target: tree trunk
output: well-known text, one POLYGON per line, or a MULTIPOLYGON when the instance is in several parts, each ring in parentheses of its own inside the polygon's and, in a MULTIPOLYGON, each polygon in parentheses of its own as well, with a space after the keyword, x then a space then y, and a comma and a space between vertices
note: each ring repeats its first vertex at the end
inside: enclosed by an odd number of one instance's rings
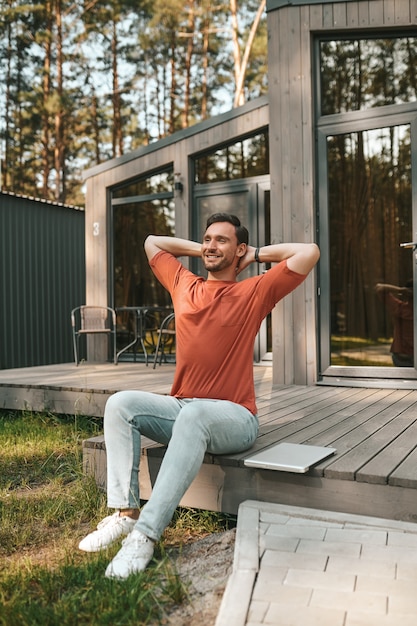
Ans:
MULTIPOLYGON (((245 100, 244 91, 244 81, 249 58, 256 32, 264 10, 266 5, 266 0, 261 0, 261 2, 251 27, 245 47, 243 58, 240 63, 239 71, 236 80, 236 87, 235 92, 234 107, 244 104, 245 100)), ((231 0, 231 2, 235 2, 235 0, 231 0)), ((236 77, 236 70, 235 75, 236 77)))
POLYGON ((207 119, 208 105, 208 79, 207 79, 209 63, 208 58, 209 41, 210 29, 210 17, 206 16, 204 20, 203 33, 202 61, 202 69, 203 67, 201 90, 201 117, 203 120, 207 119))
POLYGON ((123 135, 121 119, 121 104, 118 69, 118 47, 117 24, 116 19, 114 19, 112 25, 112 40, 111 44, 112 62, 112 73, 113 87, 112 94, 113 116, 112 146, 113 148, 113 157, 117 157, 123 155, 123 135))
POLYGON ((171 83, 170 94, 169 124, 168 129, 169 134, 173 134, 175 131, 175 100, 177 83, 176 80, 176 65, 175 61, 176 55, 176 38, 175 31, 172 31, 171 37, 170 56, 171 83))
POLYGON ((182 113, 182 128, 186 128, 188 126, 189 118, 190 99, 191 81, 191 69, 194 46, 195 16, 195 0, 189 0, 189 11, 187 33, 184 35, 188 37, 185 62, 185 75, 184 98, 184 107, 182 113))
POLYGON ((237 88, 240 80, 241 68, 241 55, 239 41, 238 14, 237 0, 230 0, 230 5, 232 28, 232 37, 233 49, 234 67, 235 89, 235 94, 234 107, 238 106, 244 103, 243 98, 243 92, 238 93, 237 88))
POLYGON ((52 9, 51 2, 48 0, 45 3, 45 12, 46 30, 47 34, 45 42, 45 50, 43 68, 43 100, 42 123, 42 141, 41 160, 42 180, 42 195, 45 199, 49 197, 49 180, 50 168, 49 155, 50 133, 50 123, 48 111, 49 102, 51 95, 51 63, 52 41, 53 37, 52 30, 52 9))
POLYGON ((56 0, 55 12, 56 28, 57 32, 56 41, 56 50, 57 66, 56 70, 57 74, 57 100, 55 114, 55 145, 54 152, 55 182, 55 197, 58 202, 65 202, 65 181, 64 177, 65 165, 65 156, 63 122, 64 111, 63 110, 63 62, 62 41, 61 0, 56 0))

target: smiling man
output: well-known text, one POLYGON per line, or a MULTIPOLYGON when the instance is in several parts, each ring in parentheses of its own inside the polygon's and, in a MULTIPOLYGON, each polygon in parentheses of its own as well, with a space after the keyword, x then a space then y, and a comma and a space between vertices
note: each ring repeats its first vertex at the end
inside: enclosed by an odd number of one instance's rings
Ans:
POLYGON ((138 391, 120 391, 109 398, 104 414, 104 430, 107 454, 108 490, 108 506, 117 510, 101 522, 96 529, 80 542, 79 549, 92 552, 107 548, 121 537, 126 536, 120 549, 106 570, 106 577, 123 579, 146 568, 153 555, 154 543, 159 539, 183 496, 200 469, 206 451, 215 454, 238 453, 250 448, 257 437, 258 425, 253 376, 253 351, 254 341, 262 321, 278 301, 297 287, 319 260, 319 249, 315 244, 285 243, 256 248, 248 244, 248 232, 236 216, 219 212, 208 219, 202 244, 178 238, 149 235, 145 242, 145 250, 152 270, 171 295, 176 319, 176 369, 170 396, 138 391), (150 498, 139 514, 139 491, 138 476, 142 435, 166 445, 167 449, 150 498), (197 276, 184 267, 178 257, 201 257, 208 274, 207 279, 197 276), (237 282, 237 275, 255 261, 275 264, 265 273, 237 282))

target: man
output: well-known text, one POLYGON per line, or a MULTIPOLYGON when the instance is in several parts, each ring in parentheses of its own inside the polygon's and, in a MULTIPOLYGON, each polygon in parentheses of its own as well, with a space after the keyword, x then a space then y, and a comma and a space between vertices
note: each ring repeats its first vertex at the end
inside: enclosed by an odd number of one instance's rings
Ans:
POLYGON ((123 579, 146 568, 153 555, 153 547, 170 521, 182 497, 199 471, 206 451, 216 454, 237 453, 251 448, 258 432, 253 375, 253 343, 262 321, 278 301, 300 284, 318 261, 319 251, 315 244, 276 244, 258 248, 248 245, 248 232, 236 216, 221 213, 209 217, 202 244, 177 238, 149 235, 145 242, 145 250, 153 272, 171 294, 176 317, 176 370, 170 396, 166 396, 140 391, 119 392, 110 397, 106 405, 104 423, 108 470, 108 507, 117 509, 114 514, 105 518, 91 534, 81 541, 79 548, 86 551, 97 551, 106 548, 126 534, 122 547, 106 570, 106 577, 123 579), (138 475, 141 445, 141 434, 168 446, 150 498, 139 514, 139 496, 138 475), (204 279, 187 270, 177 259, 182 256, 201 257, 209 276, 204 279), (277 263, 268 272, 237 282, 236 276, 253 262, 277 263))

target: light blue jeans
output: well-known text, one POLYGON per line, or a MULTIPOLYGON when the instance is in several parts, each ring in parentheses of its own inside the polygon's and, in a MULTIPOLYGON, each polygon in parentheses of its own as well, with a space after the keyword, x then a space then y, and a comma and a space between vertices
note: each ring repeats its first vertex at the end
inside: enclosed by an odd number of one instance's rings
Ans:
POLYGON ((171 519, 183 496, 200 470, 206 451, 216 454, 238 453, 252 447, 258 433, 258 418, 246 408, 230 401, 203 399, 182 399, 141 391, 124 391, 113 394, 107 401, 104 417, 104 431, 107 454, 107 477, 108 507, 118 509, 139 507, 139 484, 138 475, 141 451, 141 435, 168 446, 149 500, 141 511, 140 517, 135 527, 153 540, 158 540, 171 519))

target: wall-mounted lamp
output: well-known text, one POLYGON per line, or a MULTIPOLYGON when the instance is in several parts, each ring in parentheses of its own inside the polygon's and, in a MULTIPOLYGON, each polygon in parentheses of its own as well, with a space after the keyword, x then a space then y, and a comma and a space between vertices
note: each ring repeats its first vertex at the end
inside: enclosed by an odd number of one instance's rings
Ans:
POLYGON ((183 190, 183 184, 180 179, 180 173, 175 173, 174 176, 174 191, 181 194, 183 190))

